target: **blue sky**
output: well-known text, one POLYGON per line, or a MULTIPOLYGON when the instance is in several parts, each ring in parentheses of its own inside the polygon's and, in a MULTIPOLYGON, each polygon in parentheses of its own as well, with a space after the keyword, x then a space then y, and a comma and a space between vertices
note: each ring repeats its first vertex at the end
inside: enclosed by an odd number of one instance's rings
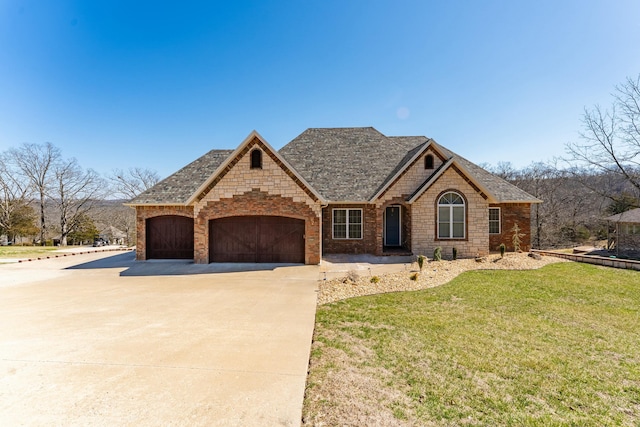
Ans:
POLYGON ((509 161, 518 167, 564 154, 564 143, 577 140, 583 108, 594 104, 609 105, 614 85, 640 72, 640 1, 619 1, 355 1, 146 1, 92 0, 80 1, 0 0, 0 152, 20 144, 50 142, 61 148, 66 157, 76 157, 83 166, 105 174, 114 168, 138 166, 157 170, 164 177, 213 148, 235 148, 254 128, 277 149, 309 127, 373 126, 387 135, 426 135, 477 164, 509 161))

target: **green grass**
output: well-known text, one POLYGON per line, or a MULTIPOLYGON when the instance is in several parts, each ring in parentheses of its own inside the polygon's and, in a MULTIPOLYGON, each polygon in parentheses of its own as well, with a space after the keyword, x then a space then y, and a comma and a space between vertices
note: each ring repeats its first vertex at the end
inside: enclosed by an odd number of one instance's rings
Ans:
POLYGON ((35 258, 45 256, 61 248, 58 247, 48 246, 0 246, 0 258, 35 258))
POLYGON ((381 417, 370 411, 376 411, 407 425, 606 426, 640 426, 640 273, 575 263, 561 263, 530 271, 483 271, 467 272, 446 285, 424 291, 387 294, 352 299, 318 307, 303 419, 308 425, 322 419, 337 424, 350 424, 354 417, 372 422, 381 417), (379 376, 368 392, 338 392, 331 387, 339 382, 343 388, 352 386, 344 378, 353 378, 363 385, 369 376, 379 376))

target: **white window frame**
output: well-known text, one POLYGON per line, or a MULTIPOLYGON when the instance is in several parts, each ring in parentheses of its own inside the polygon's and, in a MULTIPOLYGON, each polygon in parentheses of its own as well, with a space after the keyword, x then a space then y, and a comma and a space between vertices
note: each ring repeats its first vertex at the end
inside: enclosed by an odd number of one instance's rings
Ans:
POLYGON ((437 217, 436 219, 437 223, 436 236, 437 240, 466 240, 466 203, 465 199, 462 194, 455 191, 447 191, 438 198, 437 205, 437 217), (440 237, 440 208, 449 206, 449 237, 440 237), (462 208, 463 216, 463 236, 454 236, 453 224, 454 225, 453 217, 454 208, 462 208), (457 195, 462 200, 462 204, 455 205, 451 204, 447 205, 441 205, 441 201, 444 196, 451 193, 457 195))
POLYGON ((489 207, 489 234, 501 234, 501 208, 499 207, 489 207), (498 219, 496 220, 492 220, 491 217, 491 211, 493 210, 497 210, 498 212, 498 219), (492 221, 493 223, 497 222, 498 224, 498 231, 496 232, 491 232, 491 225, 492 221))
POLYGON ((332 211, 332 239, 337 240, 362 240, 364 235, 363 224, 364 223, 363 210, 362 208, 333 208, 332 211), (346 237, 335 237, 335 211, 345 211, 346 221, 346 234, 345 232, 346 237), (350 225, 349 220, 350 218, 349 211, 360 211, 360 237, 350 237, 350 225))

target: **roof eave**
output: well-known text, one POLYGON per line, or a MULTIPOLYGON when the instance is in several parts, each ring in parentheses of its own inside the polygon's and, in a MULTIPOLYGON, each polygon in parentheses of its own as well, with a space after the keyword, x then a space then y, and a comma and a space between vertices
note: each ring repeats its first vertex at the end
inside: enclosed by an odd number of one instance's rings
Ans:
POLYGON ((126 202, 128 203, 123 203, 124 206, 134 207, 145 206, 151 206, 155 207, 160 206, 178 206, 183 207, 191 205, 187 203, 174 203, 176 202, 170 203, 134 203, 126 202))
POLYGON ((449 159, 444 163, 442 167, 425 182, 424 182, 411 198, 408 201, 409 204, 414 203, 417 199, 421 197, 424 192, 429 188, 430 188, 433 183, 454 163, 454 159, 449 159))
POLYGON ((275 149, 254 129, 245 139, 220 165, 212 174, 189 198, 186 203, 186 205, 192 205, 197 199, 197 198, 210 184, 238 155, 254 138, 258 138, 296 177, 298 179, 316 196, 322 204, 326 201, 275 149))
POLYGON ((385 183, 385 185, 380 189, 369 199, 369 203, 373 203, 383 194, 385 193, 396 180, 399 177, 405 172, 408 167, 414 163, 416 159, 423 155, 426 150, 435 143, 432 138, 427 138, 425 146, 409 159, 397 173, 385 183))

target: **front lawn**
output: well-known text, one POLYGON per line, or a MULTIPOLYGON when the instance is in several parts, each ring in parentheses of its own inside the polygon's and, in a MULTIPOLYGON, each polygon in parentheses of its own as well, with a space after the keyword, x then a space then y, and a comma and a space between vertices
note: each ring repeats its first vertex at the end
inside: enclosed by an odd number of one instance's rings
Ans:
POLYGON ((387 294, 355 298, 318 307, 303 415, 303 425, 431 425, 435 426, 482 425, 572 425, 579 426, 640 425, 640 273, 575 263, 558 263, 533 271, 477 271, 464 273, 446 285, 422 291, 387 294))
POLYGON ((0 258, 35 258, 44 256, 51 255, 51 253, 60 249, 59 247, 51 246, 0 246, 0 258))

